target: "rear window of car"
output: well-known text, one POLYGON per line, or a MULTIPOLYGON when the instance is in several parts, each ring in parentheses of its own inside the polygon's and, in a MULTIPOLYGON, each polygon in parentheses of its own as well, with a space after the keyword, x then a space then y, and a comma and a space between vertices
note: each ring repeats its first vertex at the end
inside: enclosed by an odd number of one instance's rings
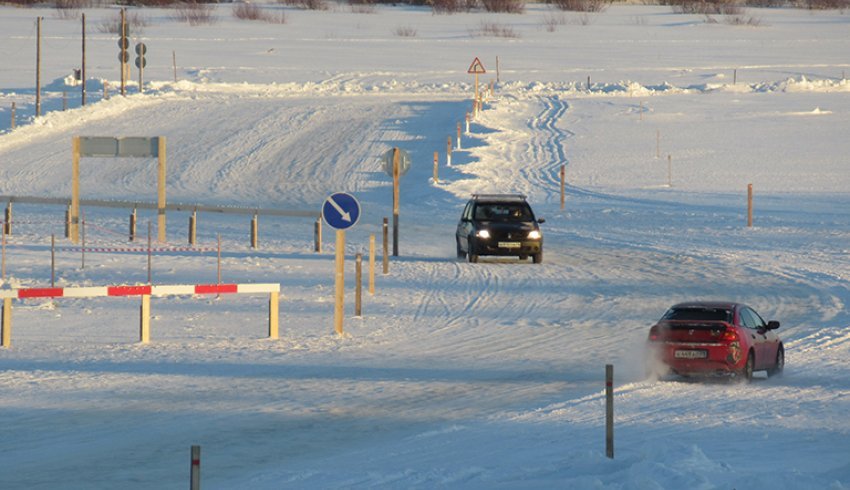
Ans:
POLYGON ((672 308, 666 312, 662 319, 665 320, 680 320, 691 321, 695 320, 704 321, 720 321, 732 323, 733 319, 733 313, 731 309, 721 308, 689 307, 687 308, 672 308))
POLYGON ((528 221, 532 220, 532 215, 529 206, 525 203, 479 203, 476 207, 473 219, 485 221, 528 221))

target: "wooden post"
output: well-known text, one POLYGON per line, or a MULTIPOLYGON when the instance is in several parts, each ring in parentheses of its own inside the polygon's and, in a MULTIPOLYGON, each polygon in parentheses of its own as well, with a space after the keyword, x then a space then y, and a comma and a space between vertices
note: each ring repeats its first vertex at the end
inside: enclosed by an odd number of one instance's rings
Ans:
POLYGON ((375 291, 375 247, 376 249, 375 240, 375 235, 370 233, 369 258, 369 291, 370 295, 374 295, 375 291))
POLYGON ((438 177, 438 152, 436 151, 434 152, 433 167, 433 183, 436 183, 435 184, 439 182, 438 177))
POLYGON ((734 69, 733 72, 733 85, 736 85, 737 81, 737 69, 734 69))
POLYGON ((355 259, 355 316, 359 317, 362 316, 362 253, 357 253, 355 259))
POLYGON ((565 207, 565 164, 562 164, 560 170, 560 207, 562 211, 565 207))
POLYGON ((457 150, 461 150, 462 149, 461 142, 461 124, 459 121, 457 124, 457 147, 456 145, 457 150))
POLYGON ((5 218, 3 234, 7 235, 12 235, 12 203, 13 202, 9 201, 5 209, 5 213, 4 220, 5 218))
POLYGON ((590 91, 591 85, 591 78, 588 74, 587 81, 587 90, 590 91))
POLYGON ((314 225, 314 249, 316 253, 321 253, 322 249, 322 217, 318 217, 314 225))
POLYGON ((131 242, 135 241, 136 237, 137 213, 135 206, 129 217, 129 241, 131 242))
POLYGON ((0 331, 0 347, 10 347, 11 343, 12 315, 12 298, 3 298, 2 318, 2 322, 0 322, 0 331))
POLYGON ((269 339, 279 339, 279 292, 271 292, 269 298, 269 339))
POLYGON ((201 448, 197 445, 191 446, 190 486, 190 490, 200 490, 200 468, 201 448))
POLYGON ((176 51, 172 50, 173 66, 173 70, 174 80, 175 84, 177 81, 177 77, 176 58, 176 51))
POLYGON ((150 295, 141 295, 140 316, 140 333, 139 342, 143 344, 149 343, 150 339, 150 322, 151 318, 150 311, 150 295))
POLYGON ((500 81, 500 65, 499 58, 500 57, 496 56, 496 82, 499 83, 500 81))
POLYGON ((336 230, 335 267, 335 300, 334 323, 335 330, 338 335, 343 335, 343 322, 344 312, 343 308, 344 296, 344 260, 345 230, 336 230))
POLYGON ((400 201, 399 191, 400 169, 400 150, 396 147, 393 154, 393 252, 393 256, 396 257, 399 255, 399 215, 400 201))
POLYGON ((157 137, 158 147, 158 236, 158 240, 161 244, 166 242, 166 170, 167 165, 166 160, 166 138, 162 136, 157 137))
POLYGON ((0 242, 2 242, 2 253, 0 253, 3 256, 0 259, 0 279, 5 280, 6 272, 6 237, 5 233, 0 232, 0 242))
POLYGON ((42 17, 37 17, 37 47, 36 70, 36 97, 35 116, 38 117, 41 115, 41 27, 42 17))
POLYGON ((672 158, 671 154, 668 154, 668 187, 672 187, 672 158))
POLYGON ((62 100, 63 104, 62 108, 62 111, 67 111, 67 91, 63 91, 62 100))
POLYGON ((384 275, 388 274, 389 270, 388 245, 388 218, 383 218, 383 273, 384 275))
POLYGON ((614 457, 614 415, 613 382, 613 365, 608 364, 606 367, 606 448, 606 457, 613 459, 614 457))
POLYGON ((255 212, 251 221, 251 249, 257 249, 258 243, 258 216, 255 212))
POLYGON ((452 147, 451 136, 449 136, 447 140, 447 165, 449 168, 452 164, 451 162, 452 156, 452 147))
POLYGON ((11 107, 11 108, 10 128, 15 130, 16 118, 15 114, 16 112, 16 106, 15 102, 12 102, 11 107))
POLYGON ((753 227, 753 184, 748 184, 747 211, 747 227, 753 227))
POLYGON ((221 238, 220 233, 217 236, 217 284, 221 284, 222 280, 222 276, 221 253, 221 238))
POLYGON ((81 105, 84 106, 86 105, 86 20, 85 13, 81 13, 82 23, 82 49, 81 72, 81 105))
POLYGON ((469 112, 467 112, 465 118, 465 131, 467 135, 470 133, 470 117, 471 117, 469 112))
POLYGON ((109 99, 108 88, 108 83, 109 82, 105 81, 103 83, 103 100, 107 100, 109 99))
POLYGON ((194 209, 189 218, 188 243, 193 246, 196 244, 197 220, 197 213, 194 209))

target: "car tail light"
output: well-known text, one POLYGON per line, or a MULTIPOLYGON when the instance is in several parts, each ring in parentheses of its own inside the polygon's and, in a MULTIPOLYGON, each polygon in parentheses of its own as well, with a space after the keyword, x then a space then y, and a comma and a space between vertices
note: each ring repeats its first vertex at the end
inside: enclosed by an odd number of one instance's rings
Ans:
POLYGON ((734 330, 728 329, 723 332, 721 339, 722 341, 733 342, 738 341, 739 339, 738 333, 734 330))
POLYGON ((651 341, 655 341, 660 340, 659 329, 657 325, 651 328, 649 334, 648 340, 651 341))

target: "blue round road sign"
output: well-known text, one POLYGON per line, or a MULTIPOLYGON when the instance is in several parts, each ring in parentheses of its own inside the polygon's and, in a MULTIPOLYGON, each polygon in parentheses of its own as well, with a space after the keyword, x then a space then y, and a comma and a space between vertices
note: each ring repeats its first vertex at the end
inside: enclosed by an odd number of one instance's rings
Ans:
POLYGON ((326 223, 333 228, 340 230, 345 230, 355 225, 359 219, 360 215, 360 204, 354 196, 347 193, 342 192, 333 194, 326 199, 322 208, 322 215, 326 223))

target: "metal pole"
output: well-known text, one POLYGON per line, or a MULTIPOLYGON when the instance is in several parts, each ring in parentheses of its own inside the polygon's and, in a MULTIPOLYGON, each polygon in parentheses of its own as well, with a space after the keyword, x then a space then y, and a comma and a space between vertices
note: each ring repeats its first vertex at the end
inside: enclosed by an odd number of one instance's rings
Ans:
POLYGON ((152 284, 152 256, 151 235, 152 225, 150 221, 148 222, 147 241, 147 280, 148 284, 152 284))
POLYGON ((562 211, 565 207, 565 166, 566 165, 562 164, 560 170, 560 208, 562 211))
POLYGON ((137 211, 135 207, 134 207, 132 212, 129 218, 129 241, 131 242, 135 241, 136 235, 137 211))
POLYGON ((221 284, 222 271, 221 262, 221 237, 219 232, 217 239, 217 284, 221 284))
POLYGON ((200 466, 201 448, 197 445, 191 446, 190 473, 190 490, 200 490, 200 466))
POLYGON ((86 105, 86 24, 85 13, 81 14, 82 20, 82 53, 81 76, 81 105, 84 106, 86 105))
POLYGON ((383 273, 384 275, 388 274, 389 270, 388 245, 388 218, 384 217, 383 220, 383 264, 383 273))
POLYGON ((399 193, 400 167, 400 150, 396 146, 393 153, 393 256, 396 257, 399 255, 398 249, 399 241, 399 203, 400 197, 399 193))
POLYGON ((173 50, 172 52, 173 58, 173 67, 174 81, 176 84, 177 80, 177 76, 176 59, 176 51, 173 50))
POLYGON ((125 64, 126 49, 124 46, 124 39, 126 39, 126 32, 125 9, 122 8, 120 11, 120 20, 121 24, 120 28, 121 46, 120 53, 121 61, 120 65, 121 69, 121 73, 120 82, 121 83, 120 90, 121 95, 124 96, 125 94, 125 80, 126 62, 125 64))
POLYGON ((322 231, 321 217, 318 217, 314 225, 314 251, 317 253, 321 253, 322 231))
POLYGON ((55 234, 52 234, 51 237, 51 288, 55 287, 55 234))
POLYGON ((606 457, 613 459, 614 457, 614 422, 613 377, 613 365, 608 364, 606 367, 606 457))
POLYGON ((37 44, 36 77, 36 117, 41 116, 41 27, 42 17, 37 17, 37 44))
POLYGON ((81 230, 82 236, 81 259, 81 268, 84 269, 85 267, 85 258, 86 236, 85 232, 86 224, 85 215, 83 211, 81 214, 81 230))
POLYGON ((371 233, 370 237, 369 256, 369 291, 370 295, 374 295, 375 291, 375 235, 371 233))
POLYGON ((343 308, 344 296, 344 260, 345 234, 345 230, 336 230, 336 237, 335 260, 335 303, 334 320, 335 330, 338 335, 343 335, 343 324, 344 312, 343 308))

